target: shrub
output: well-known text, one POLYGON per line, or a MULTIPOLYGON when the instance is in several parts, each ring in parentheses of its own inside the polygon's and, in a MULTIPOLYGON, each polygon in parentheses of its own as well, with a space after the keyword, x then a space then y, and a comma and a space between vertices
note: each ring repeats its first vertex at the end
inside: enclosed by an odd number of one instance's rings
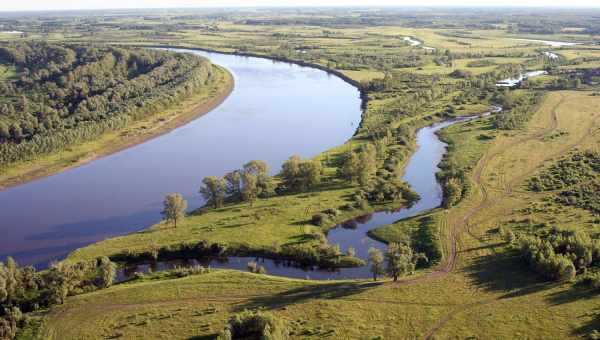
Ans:
POLYGON ((584 282, 588 284, 590 288, 594 289, 595 290, 600 290, 600 273, 589 274, 585 279, 584 282))
POLYGON ((314 215, 313 215, 311 219, 311 223, 316 226, 321 226, 325 224, 329 221, 329 216, 326 214, 322 213, 318 213, 314 215))
POLYGON ((177 267, 172 270, 168 273, 172 276, 178 277, 178 278, 201 274, 208 272, 208 269, 200 265, 195 265, 197 266, 185 267, 177 267))
POLYGON ((341 213, 338 209, 332 208, 331 208, 324 210, 323 213, 328 215, 331 216, 335 217, 341 214, 341 213))
POLYGON ((600 264, 600 244, 597 240, 593 240, 585 233, 576 231, 564 230, 554 228, 538 236, 525 236, 519 237, 520 251, 535 271, 550 279, 558 281, 570 280, 574 278, 578 270, 585 271, 588 267, 600 264))
POLYGON ((228 325, 217 339, 224 340, 244 339, 285 340, 289 339, 289 333, 285 321, 270 313, 259 311, 245 311, 232 316, 229 320, 228 325))

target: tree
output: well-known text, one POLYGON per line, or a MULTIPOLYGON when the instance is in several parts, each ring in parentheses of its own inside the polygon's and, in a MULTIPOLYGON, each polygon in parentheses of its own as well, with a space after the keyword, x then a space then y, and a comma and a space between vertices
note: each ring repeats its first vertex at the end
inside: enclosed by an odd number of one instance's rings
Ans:
POLYGON ((300 178, 299 180, 301 159, 299 155, 293 155, 287 160, 282 164, 282 168, 281 175, 284 185, 289 189, 293 190, 297 190, 300 185, 300 178))
POLYGON ((390 243, 387 250, 386 254, 387 264, 386 270, 388 275, 392 276, 394 281, 397 281, 399 276, 403 276, 414 271, 416 264, 416 259, 410 246, 404 244, 394 243, 390 243))
POLYGON ((345 154, 342 166, 339 171, 340 177, 347 180, 351 182, 357 182, 360 171, 360 158, 358 153, 353 150, 350 150, 345 154))
POLYGON ((99 267, 100 275, 99 279, 101 288, 106 288, 110 287, 113 283, 116 276, 116 265, 107 257, 105 256, 100 259, 100 263, 99 267))
POLYGON ((384 259, 382 252, 379 249, 371 247, 368 252, 368 257, 371 264, 370 270, 372 271, 374 281, 377 281, 377 277, 380 275, 384 274, 384 269, 383 265, 384 259))
POLYGON ((203 185, 200 189, 200 193, 207 202, 207 204, 213 205, 215 209, 223 206, 224 201, 226 194, 226 185, 224 179, 219 177, 214 176, 210 176, 203 179, 203 185))
POLYGON ((161 213, 164 219, 168 222, 173 222, 175 228, 177 225, 177 221, 184 217, 185 211, 187 208, 187 201, 183 198, 181 194, 175 193, 166 196, 166 197, 163 203, 164 205, 163 211, 161 213))
POLYGON ((9 128, 7 124, 1 121, 0 122, 0 140, 8 140, 11 136, 11 134, 9 128))
POLYGON ((360 163, 359 171, 357 179, 359 184, 364 187, 368 185, 375 174, 377 170, 377 153, 375 147, 371 144, 366 144, 362 149, 359 155, 359 165, 360 163))
POLYGON ((239 170, 235 170, 228 173, 224 176, 226 183, 226 192, 228 196, 236 200, 242 199, 242 181, 243 173, 239 170))
POLYGON ((313 188, 320 183, 321 179, 322 167, 321 162, 317 160, 308 160, 300 163, 300 174, 301 183, 300 185, 302 190, 307 190, 313 188))
POLYGON ((459 178, 451 177, 446 182, 444 186, 444 199, 443 204, 444 208, 449 208, 455 205, 459 202, 462 197, 462 193, 463 187, 462 182, 459 178))
POLYGON ((322 166, 319 160, 302 160, 299 156, 295 155, 290 157, 287 161, 283 163, 281 174, 283 182, 286 188, 296 191, 300 190, 304 191, 312 188, 320 182, 322 170, 322 166))
POLYGON ((242 200, 249 202, 252 207, 257 198, 259 193, 258 180, 257 176, 253 173, 249 173, 244 171, 242 174, 242 181, 243 185, 242 190, 242 200))
POLYGON ((266 162, 261 160, 252 160, 244 165, 243 171, 247 173, 254 174, 257 179, 258 196, 263 197, 267 195, 272 191, 272 187, 271 180, 268 173, 269 172, 269 168, 266 162))

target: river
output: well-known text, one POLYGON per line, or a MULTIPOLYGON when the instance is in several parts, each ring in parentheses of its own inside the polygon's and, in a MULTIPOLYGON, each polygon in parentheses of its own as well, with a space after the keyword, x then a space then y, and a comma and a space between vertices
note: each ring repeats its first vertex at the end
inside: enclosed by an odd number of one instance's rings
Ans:
POLYGON ((278 172, 283 161, 293 154, 310 157, 347 141, 357 129, 362 115, 359 90, 337 77, 317 69, 259 58, 235 56, 195 51, 179 51, 202 55, 231 71, 235 79, 235 89, 227 100, 216 109, 186 125, 139 145, 73 169, 0 192, 0 259, 12 255, 21 264, 32 264, 43 269, 50 261, 63 258, 72 250, 103 239, 140 230, 159 221, 163 198, 168 193, 181 192, 189 202, 190 210, 203 204, 198 192, 203 176, 222 175, 253 159, 265 160, 271 167, 271 173, 278 172))

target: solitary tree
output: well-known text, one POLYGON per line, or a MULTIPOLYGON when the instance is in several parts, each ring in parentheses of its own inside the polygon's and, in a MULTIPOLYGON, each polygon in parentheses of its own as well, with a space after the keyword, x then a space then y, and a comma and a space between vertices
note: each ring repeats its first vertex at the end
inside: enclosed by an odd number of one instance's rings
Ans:
POLYGON ((370 269, 373 274, 373 277, 374 281, 377 281, 377 277, 380 275, 384 274, 384 269, 383 265, 384 259, 382 252, 379 249, 371 247, 368 252, 369 261, 371 265, 370 269))
POLYGON ((394 281, 397 281, 399 276, 403 276, 414 271, 417 259, 414 255, 411 247, 407 245, 396 243, 390 243, 387 250, 386 254, 387 262, 387 266, 386 270, 388 274, 393 277, 394 281))
POLYGON ((203 179, 203 185, 200 189, 200 192, 204 199, 215 208, 219 208, 223 206, 224 201, 226 194, 226 185, 224 179, 219 177, 214 176, 210 176, 203 179))
POLYGON ((116 276, 116 266, 109 258, 105 256, 100 259, 100 263, 99 267, 100 271, 100 286, 103 288, 107 288, 111 286, 116 276))
POLYGON ((163 201, 164 207, 161 213, 164 219, 168 222, 173 222, 175 228, 177 225, 177 221, 184 217, 185 211, 187 208, 187 201, 183 198, 181 194, 175 193, 166 196, 164 202, 163 201))

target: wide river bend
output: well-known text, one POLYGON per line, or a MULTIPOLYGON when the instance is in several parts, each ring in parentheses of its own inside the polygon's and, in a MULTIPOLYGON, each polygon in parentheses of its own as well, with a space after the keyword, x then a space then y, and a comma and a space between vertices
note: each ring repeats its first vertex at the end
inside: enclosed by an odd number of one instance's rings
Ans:
POLYGON ((354 134, 361 120, 361 102, 359 90, 337 77, 317 69, 259 58, 180 50, 180 52, 199 54, 228 69, 235 78, 235 89, 227 100, 213 111, 171 132, 136 146, 73 169, 0 192, 0 260, 9 255, 15 257, 20 264, 33 264, 42 268, 53 260, 62 258, 75 249, 106 238, 140 230, 159 221, 163 197, 168 193, 179 192, 188 200, 190 208, 196 208, 202 204, 198 191, 202 178, 211 175, 222 175, 253 159, 265 160, 271 167, 272 174, 278 172, 283 161, 294 153, 304 157, 312 157, 325 150, 344 143, 354 134))

